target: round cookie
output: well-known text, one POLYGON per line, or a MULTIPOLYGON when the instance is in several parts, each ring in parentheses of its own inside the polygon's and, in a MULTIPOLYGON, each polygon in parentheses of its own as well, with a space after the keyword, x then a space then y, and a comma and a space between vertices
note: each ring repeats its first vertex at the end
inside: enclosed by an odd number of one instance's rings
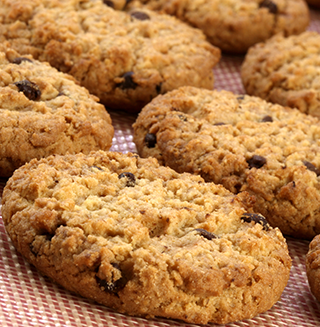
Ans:
POLYGON ((0 49, 0 177, 9 177, 15 169, 34 158, 41 158, 53 154, 77 153, 82 152, 87 153, 93 150, 107 150, 111 147, 114 130, 111 123, 111 119, 104 106, 84 88, 78 85, 72 76, 59 72, 47 64, 35 60, 30 56, 22 56, 2 43, 0 49))
POLYGON ((320 235, 318 235, 310 242, 309 246, 309 250, 306 256, 306 271, 309 284, 311 292, 315 296, 318 301, 320 301, 320 235))
POLYGON ((319 210, 320 194, 320 124, 317 118, 303 114, 297 110, 269 103, 257 97, 238 95, 225 91, 205 90, 189 87, 184 87, 156 98, 142 110, 133 126, 134 130, 133 140, 141 157, 156 157, 162 165, 168 166, 179 172, 187 172, 200 175, 207 181, 221 184, 235 194, 245 190, 256 198, 254 210, 262 214, 272 226, 278 226, 284 234, 310 239, 320 233, 320 214, 319 210))
POLYGON ((212 89, 214 81, 213 68, 220 59, 220 50, 209 43, 201 31, 191 27, 168 15, 161 15, 145 9, 128 13, 116 10, 99 0, 90 1, 86 0, 1 0, 0 19, 1 41, 6 40, 10 42, 12 47, 22 54, 31 53, 35 59, 48 62, 56 68, 73 76, 108 108, 138 111, 155 96, 184 85, 189 85, 212 89))
POLYGON ((175 16, 193 26, 202 30, 212 44, 218 47, 225 52, 237 54, 244 53, 254 44, 263 41, 280 32, 286 35, 298 34, 306 30, 310 21, 309 10, 304 0, 209 0, 205 1, 201 0, 141 0, 129 2, 129 8, 134 7, 138 7, 142 3, 148 8, 166 13, 175 16))
POLYGON ((255 95, 274 103, 297 108, 304 113, 320 117, 320 33, 308 31, 297 36, 291 36, 287 38, 280 35, 275 36, 264 43, 257 44, 250 49, 244 59, 241 69, 241 76, 246 92, 250 95, 255 95))
POLYGON ((41 160, 34 160, 15 171, 14 175, 9 179, 3 192, 2 205, 3 220, 8 233, 18 251, 41 272, 71 291, 101 303, 122 313, 150 318, 158 316, 183 320, 190 323, 205 324, 209 322, 225 323, 252 317, 271 308, 279 298, 288 281, 291 262, 286 242, 279 229, 270 227, 262 216, 251 212, 252 198, 245 192, 236 196, 221 186, 206 182, 197 175, 180 174, 169 168, 160 166, 155 159, 141 159, 137 155, 98 151, 86 156, 82 154, 49 157, 41 160))

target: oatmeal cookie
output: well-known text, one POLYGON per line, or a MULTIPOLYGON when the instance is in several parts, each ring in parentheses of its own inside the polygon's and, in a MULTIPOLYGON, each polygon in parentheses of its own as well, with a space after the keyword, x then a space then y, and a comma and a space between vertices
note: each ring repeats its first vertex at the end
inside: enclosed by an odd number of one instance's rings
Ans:
POLYGON ((320 235, 318 235, 310 242, 309 246, 309 250, 306 256, 306 271, 309 284, 311 292, 315 296, 318 301, 320 301, 320 235))
POLYGON ((0 173, 0 177, 6 177, 11 176, 14 170, 33 158, 41 158, 53 154, 77 153, 81 152, 88 153, 93 150, 107 150, 111 147, 114 131, 110 117, 104 106, 84 88, 78 85, 74 78, 58 71, 47 64, 35 60, 30 56, 22 56, 4 44, 0 44, 0 173))
POLYGON ((291 107, 297 108, 304 113, 320 117, 320 34, 316 32, 308 31, 297 36, 291 36, 287 38, 281 35, 275 36, 266 42, 255 45, 248 51, 241 68, 241 76, 246 92, 250 95, 255 95, 272 102, 291 107))
POLYGON ((224 323, 252 317, 271 308, 280 297, 288 281, 291 262, 286 242, 279 229, 270 227, 264 217, 251 211, 252 199, 246 192, 236 195, 213 183, 205 183, 201 177, 189 174, 180 174, 167 167, 160 166, 154 158, 143 159, 134 154, 126 154, 99 151, 86 155, 51 156, 39 161, 35 159, 17 170, 9 180, 4 190, 2 213, 6 229, 17 250, 41 272, 71 291, 98 302, 123 313, 150 318, 157 317, 173 318, 199 324, 210 322, 224 323))
POLYGON ((142 110, 133 126, 134 130, 134 141, 141 157, 155 156, 162 165, 166 165, 180 172, 187 172, 200 175, 207 181, 221 184, 234 193, 246 191, 257 198, 253 210, 262 214, 272 226, 280 228, 284 234, 310 239, 320 233, 320 214, 319 210, 320 194, 320 123, 318 119, 304 114, 297 110, 269 103, 257 97, 245 95, 236 95, 228 91, 203 90, 191 87, 184 87, 156 98, 142 110))
POLYGON ((155 96, 184 85, 189 85, 212 89, 214 81, 213 68, 220 58, 220 50, 209 43, 201 31, 191 27, 168 15, 160 15, 146 9, 136 10, 129 13, 113 9, 108 2, 97 0, 0 0, 0 41, 6 40, 10 42, 11 46, 22 54, 31 53, 35 59, 46 61, 59 70, 72 75, 93 94, 99 97, 100 101, 109 108, 131 111, 138 111, 155 96))
POLYGON ((142 0, 129 2, 128 8, 138 7, 142 4, 148 8, 175 16, 191 25, 200 29, 204 32, 210 42, 224 51, 231 53, 245 53, 249 47, 256 43, 264 41, 276 34, 281 32, 287 35, 298 34, 306 30, 310 21, 309 10, 307 5, 304 0, 209 0, 205 1, 201 0, 142 0))

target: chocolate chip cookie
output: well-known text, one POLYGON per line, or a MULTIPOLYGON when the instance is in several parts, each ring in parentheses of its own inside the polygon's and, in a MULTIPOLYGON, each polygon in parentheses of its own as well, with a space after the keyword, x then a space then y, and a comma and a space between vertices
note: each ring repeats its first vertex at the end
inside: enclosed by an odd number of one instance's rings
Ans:
POLYGON ((261 215, 251 212, 252 199, 246 192, 234 195, 221 186, 205 182, 201 177, 188 174, 179 174, 170 168, 160 166, 154 158, 141 159, 137 155, 98 151, 87 155, 80 154, 48 157, 39 161, 35 159, 17 170, 9 180, 3 192, 2 213, 7 232, 18 251, 41 272, 71 291, 110 307, 122 313, 150 318, 163 317, 178 319, 191 323, 204 324, 208 322, 224 323, 252 317, 271 308, 279 298, 288 281, 291 262, 285 239, 278 228, 272 228, 261 215))
POLYGON ((175 16, 191 25, 201 29, 205 34, 210 42, 224 51, 230 53, 245 53, 249 47, 256 43, 261 42, 280 32, 286 35, 298 34, 306 30, 310 21, 309 10, 304 0, 209 0, 205 1, 201 0, 141 0, 129 2, 129 7, 136 7, 141 3, 151 9, 165 12, 175 16))
POLYGON ((131 111, 138 111, 155 96, 183 85, 191 85, 211 89, 213 88, 214 78, 212 69, 220 59, 220 50, 209 43, 201 31, 191 27, 168 15, 160 15, 147 9, 124 12, 115 10, 108 1, 94 0, 0 0, 0 41, 8 40, 12 47, 22 54, 32 54, 35 59, 48 62, 61 71, 72 75, 93 94, 99 97, 100 101, 109 108, 131 111))
POLYGON ((75 153, 82 152, 86 153, 97 149, 107 150, 111 147, 114 131, 110 117, 104 106, 84 88, 78 85, 74 78, 34 59, 30 56, 23 56, 2 43, 0 48, 0 177, 6 177, 11 176, 14 170, 33 158, 41 158, 53 154, 75 153))
POLYGON ((275 36, 266 42, 255 45, 248 51, 241 68, 241 76, 246 92, 250 95, 258 96, 274 103, 297 108, 304 113, 320 117, 320 34, 316 32, 308 31, 297 36, 286 37, 279 35, 275 36))
POLYGON ((231 92, 199 89, 191 87, 184 87, 156 98, 142 110, 134 124, 134 141, 141 157, 151 156, 157 158, 161 164, 172 168, 179 172, 187 172, 201 175, 206 181, 221 184, 235 194, 246 191, 256 198, 254 210, 262 214, 272 226, 280 228, 284 234, 310 239, 320 233, 320 214, 319 210, 320 194, 320 124, 317 118, 304 114, 297 110, 269 103, 257 97, 245 95, 236 95, 231 92))

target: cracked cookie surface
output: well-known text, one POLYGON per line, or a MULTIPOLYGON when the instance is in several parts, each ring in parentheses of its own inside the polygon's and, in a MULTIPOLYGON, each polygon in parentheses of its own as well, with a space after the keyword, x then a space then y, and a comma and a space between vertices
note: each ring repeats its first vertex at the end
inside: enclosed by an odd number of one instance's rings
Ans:
POLYGON ((297 36, 291 36, 287 38, 280 35, 274 37, 264 43, 257 44, 248 51, 241 68, 241 76, 246 92, 250 95, 258 96, 274 103, 278 103, 285 106, 294 107, 307 114, 320 117, 320 33, 308 31, 297 36))
POLYGON ((264 41, 277 33, 282 33, 286 35, 298 34, 306 30, 310 20, 308 7, 304 0, 209 0, 205 1, 201 0, 139 0, 139 1, 129 1, 129 7, 137 7, 141 3, 151 9, 164 12, 177 17, 183 21, 202 30, 205 34, 210 42, 225 52, 234 53, 245 53, 249 47, 256 43, 264 41))
POLYGON ((41 158, 55 153, 59 154, 83 152, 87 153, 93 150, 107 150, 111 147, 114 131, 110 117, 104 106, 100 104, 95 96, 90 95, 88 91, 82 87, 70 76, 60 72, 46 64, 35 60, 30 56, 23 56, 3 43, 0 46, 0 153, 0 177, 10 177, 15 169, 34 158, 41 158))
POLYGON ((238 95, 224 91, 211 91, 188 87, 184 87, 156 98, 142 110, 134 124, 134 141, 141 157, 155 156, 162 165, 167 165, 179 172, 188 172, 200 175, 207 181, 221 184, 234 193, 241 191, 247 191, 256 197, 254 210, 264 215, 272 226, 278 226, 283 233, 297 237, 310 239, 320 233, 320 215, 319 211, 320 191, 319 177, 320 173, 320 124, 317 118, 304 114, 297 110, 269 103, 257 97, 238 95))
POLYGON ((145 9, 128 13, 116 10, 103 1, 97 0, 0 0, 0 41, 8 40, 12 47, 22 54, 31 53, 35 59, 48 62, 54 67, 73 76, 108 108, 138 111, 155 96, 184 85, 190 85, 212 89, 214 81, 212 69, 220 59, 220 50, 209 43, 201 31, 191 27, 168 15, 161 15, 145 9))
POLYGON ((43 273, 69 290, 96 301, 123 313, 150 318, 159 316, 203 324, 210 322, 224 323, 252 317, 269 309, 279 298, 288 281, 291 262, 286 243, 279 229, 270 227, 263 216, 251 212, 252 199, 246 192, 235 196, 220 185, 205 182, 201 177, 189 174, 180 174, 169 168, 160 166, 154 158, 143 159, 134 154, 126 154, 98 151, 86 156, 82 154, 49 157, 41 160, 34 160, 17 170, 7 183, 3 193, 2 214, 6 229, 18 251, 43 273))

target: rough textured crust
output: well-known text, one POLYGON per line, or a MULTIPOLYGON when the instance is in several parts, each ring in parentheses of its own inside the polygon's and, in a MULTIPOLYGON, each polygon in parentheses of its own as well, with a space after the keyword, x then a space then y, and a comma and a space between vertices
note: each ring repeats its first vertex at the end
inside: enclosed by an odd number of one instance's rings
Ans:
POLYGON ((264 43, 257 44, 248 51, 241 68, 241 76, 245 89, 248 94, 258 96, 274 103, 278 103, 285 106, 295 107, 305 113, 320 117, 320 33, 308 31, 297 36, 291 36, 286 38, 281 35, 277 35, 264 43))
POLYGON ((41 61, 46 61, 61 71, 71 74, 104 104, 109 108, 122 109, 129 111, 138 111, 155 96, 183 85, 190 85, 212 89, 214 81, 212 69, 220 58, 220 50, 209 43, 201 31, 191 27, 168 15, 160 15, 146 9, 128 13, 116 10, 98 0, 0 0, 0 41, 6 40, 10 42, 13 48, 23 54, 29 53, 41 61))
POLYGON ((173 15, 186 22, 202 30, 205 34, 210 42, 224 51, 231 53, 245 53, 249 47, 256 43, 261 42, 280 32, 286 35, 298 34, 306 30, 309 24, 310 20, 308 7, 304 0, 209 0, 205 1, 201 0, 142 0, 129 2, 129 7, 136 7, 140 3, 145 4, 148 8, 164 12, 173 15))
POLYGON ((309 284, 311 292, 315 296, 318 301, 320 301, 320 235, 318 235, 310 242, 309 246, 309 250, 306 256, 306 271, 309 284))
POLYGON ((90 95, 86 89, 78 85, 76 81, 70 76, 60 72, 46 64, 35 60, 30 56, 22 56, 2 43, 0 49, 0 177, 10 177, 15 169, 34 158, 41 158, 53 154, 77 153, 82 152, 87 153, 93 150, 107 150, 111 147, 114 130, 112 126, 110 117, 104 106, 100 104, 95 96, 90 95))
POLYGON ((269 103, 257 97, 237 95, 224 91, 210 91, 189 87, 185 87, 156 98, 141 111, 134 125, 134 141, 141 157, 155 156, 162 165, 166 165, 180 172, 188 172, 201 175, 205 180, 221 184, 234 193, 241 191, 247 191, 256 197, 254 209, 264 215, 272 226, 278 226, 283 233, 297 237, 310 239, 320 233, 320 214, 319 210, 320 192, 319 182, 320 168, 320 124, 317 118, 302 114, 300 111, 269 103))
POLYGON ((2 215, 6 229, 18 251, 42 272, 67 289, 94 300, 123 313, 151 318, 157 316, 179 319, 192 323, 204 324, 210 321, 223 323, 252 317, 269 309, 279 298, 288 281, 291 262, 286 243, 279 229, 274 229, 267 224, 264 218, 251 212, 252 198, 245 192, 236 196, 221 186, 204 182, 201 177, 187 174, 179 174, 169 168, 160 166, 155 159, 142 159, 135 155, 99 151, 86 156, 82 154, 50 157, 38 161, 34 160, 17 170, 7 183, 3 193, 2 215))

